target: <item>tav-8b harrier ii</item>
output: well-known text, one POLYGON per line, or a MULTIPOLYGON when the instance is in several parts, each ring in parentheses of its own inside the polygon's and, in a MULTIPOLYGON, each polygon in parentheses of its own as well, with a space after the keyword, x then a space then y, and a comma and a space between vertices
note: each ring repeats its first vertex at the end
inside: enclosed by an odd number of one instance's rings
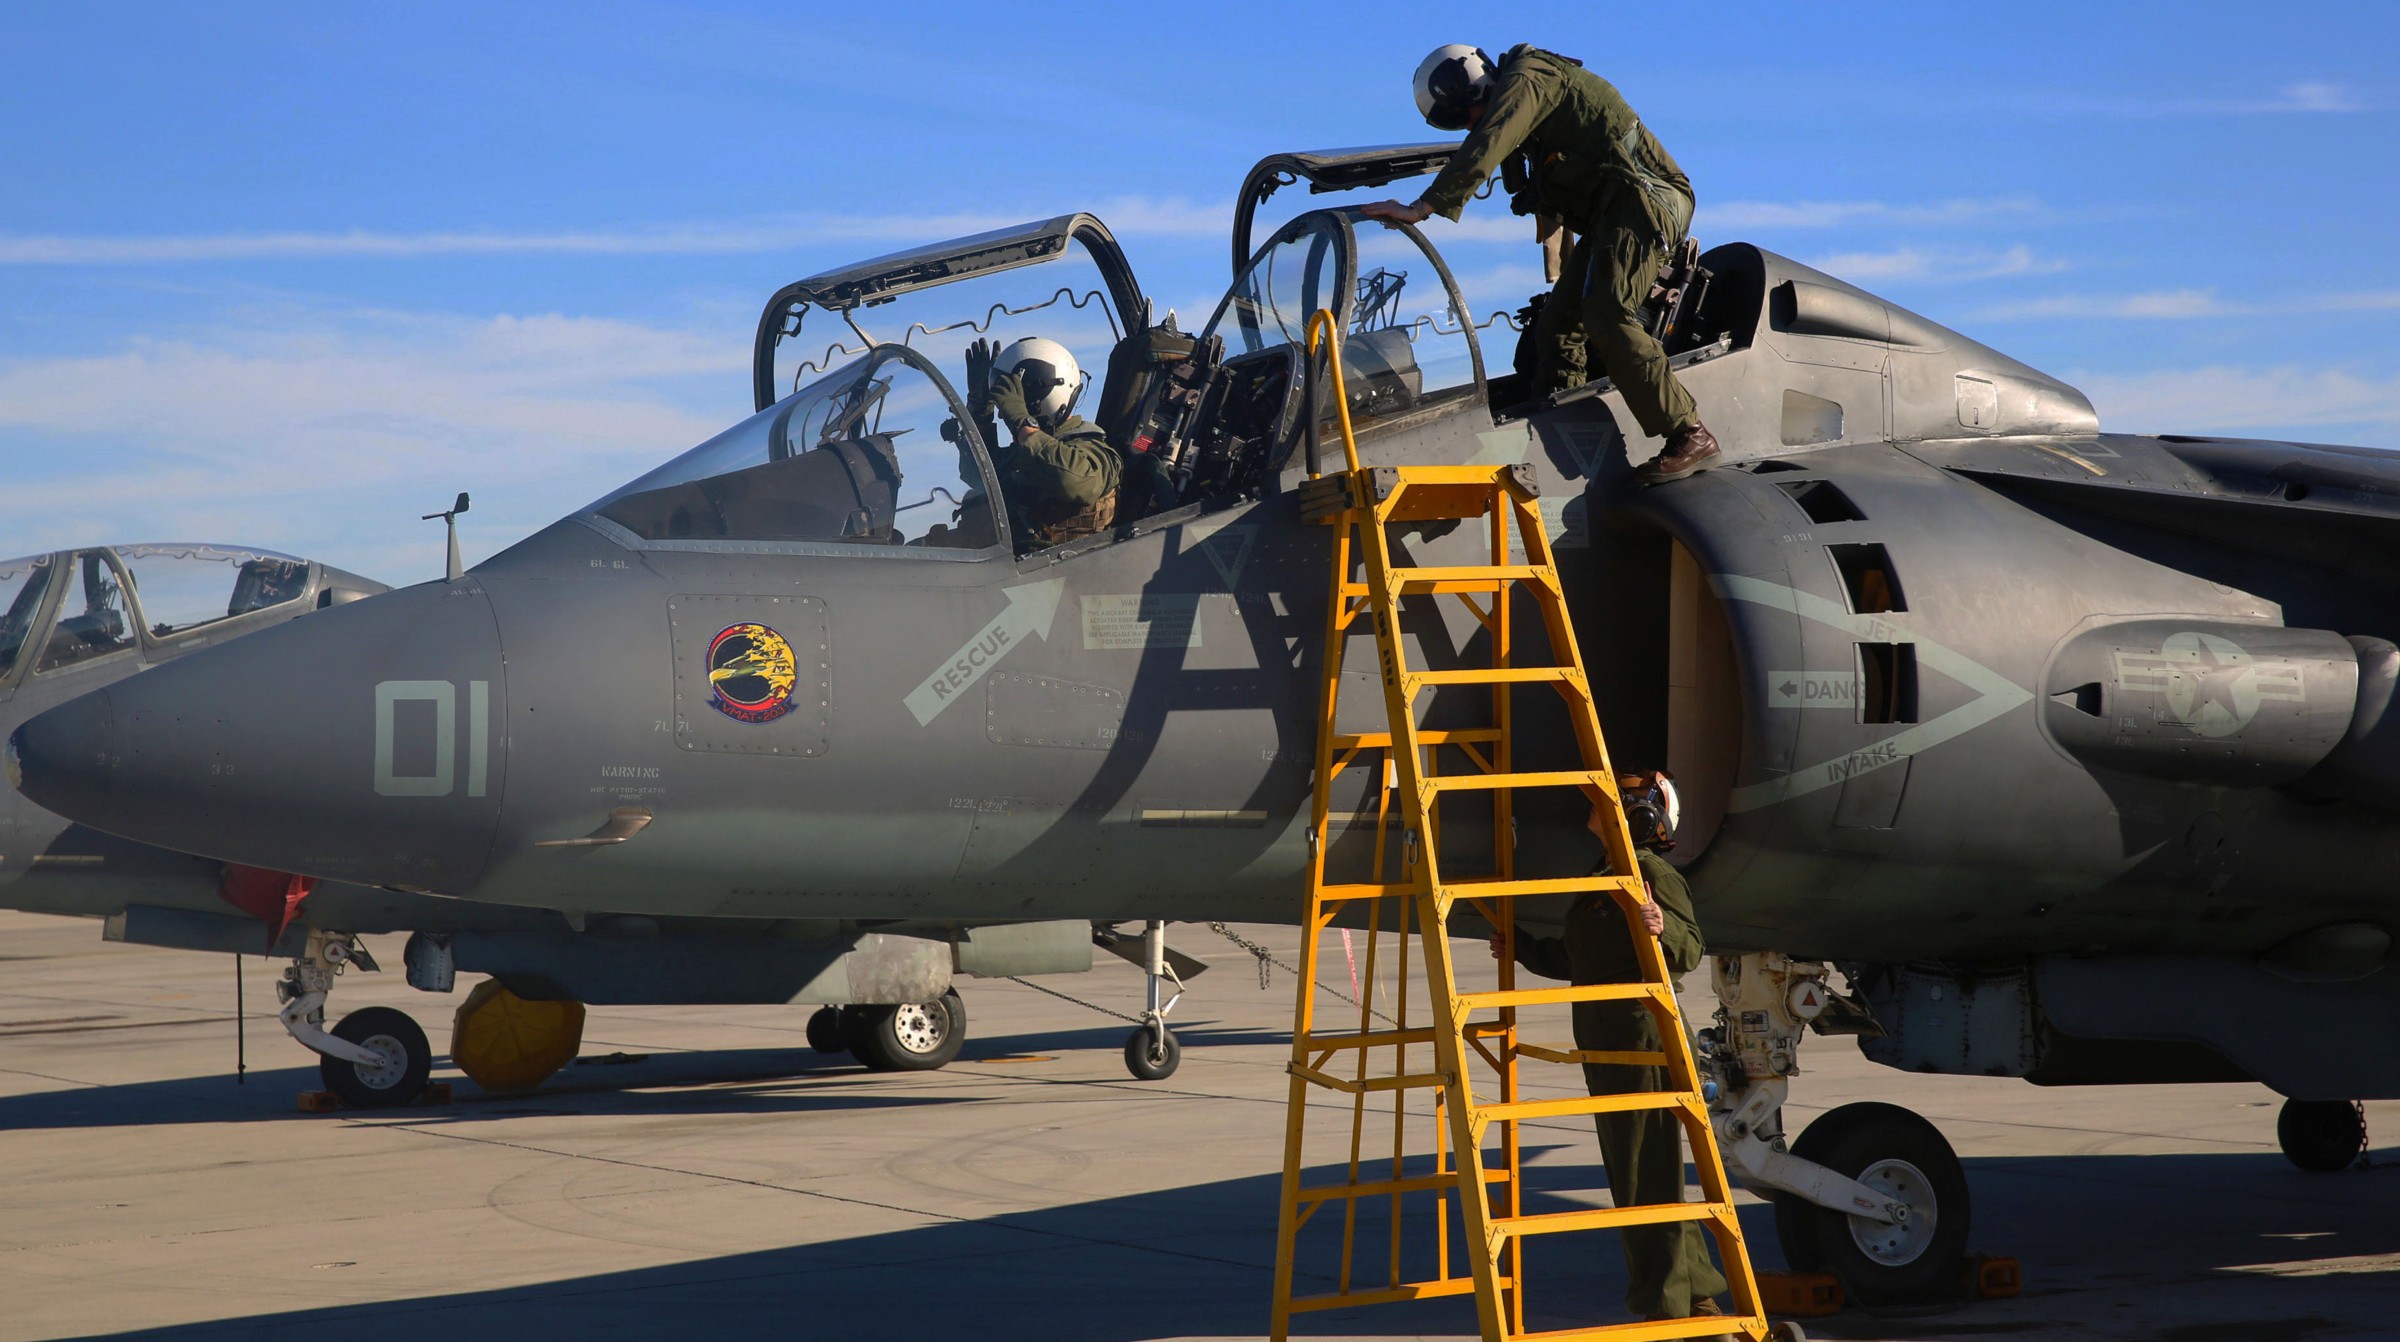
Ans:
MULTIPOLYGON (((1297 513, 1309 453, 1303 321, 1332 308, 1365 462, 1518 464, 1542 492, 1617 760, 1672 769, 1686 801, 1681 843, 1727 1008, 1709 1046, 1728 1163, 1781 1190, 1786 1252, 1887 1297, 1947 1280, 1968 1230, 1961 1167, 1923 1120, 1880 1104, 1827 1114, 1787 1153, 1777 1117, 1805 1027, 1830 1001, 1872 1058, 1896 1067, 2079 1083, 2259 1079, 2294 1099, 2282 1126, 2295 1160, 2339 1166, 2364 1145, 2355 1099, 2400 1095, 2400 977, 2387 965, 2400 808, 2400 462, 2356 448, 2107 434, 2075 388, 1832 277, 1747 244, 1719 246, 1664 284, 1657 324, 1727 459, 1692 479, 1644 488, 1633 468, 1653 454, 1606 383, 1522 405, 1442 260, 1419 233, 1330 209, 1301 214, 1246 255, 1253 210, 1280 183, 1366 188, 1440 166, 1451 145, 1271 157, 1246 182, 1236 220, 1240 276, 1196 337, 1162 328, 1105 226, 1075 214, 831 271, 776 293, 757 339, 756 415, 454 579, 399 590, 175 661, 29 721, 8 750, 27 796, 99 829, 265 868, 570 912, 598 938, 613 920, 689 915, 795 919, 1290 920, 1298 910, 1329 541, 1297 513), (950 356, 982 333, 1083 341, 1093 415, 1128 455, 1114 525, 1047 550, 1011 546, 1013 496, 950 356), (1061 264, 1098 271, 1088 294, 1052 278, 1061 264), (930 302, 951 304, 949 322, 894 316, 930 302)), ((1588 866, 1580 797, 1519 805, 1518 871, 1588 866)), ((1417 666, 1475 651, 1478 621, 1430 602, 1407 621, 1417 666)), ((1519 767, 1568 767, 1562 718, 1519 696, 1519 767)), ((1474 562, 1481 535, 1406 534, 1419 562, 1474 562)), ((1465 693, 1434 701, 1435 725, 1473 725, 1489 704, 1465 693)), ((1465 812, 1443 825, 1444 847, 1491 850, 1465 812)), ((1375 812, 1365 779, 1336 811, 1375 812)))

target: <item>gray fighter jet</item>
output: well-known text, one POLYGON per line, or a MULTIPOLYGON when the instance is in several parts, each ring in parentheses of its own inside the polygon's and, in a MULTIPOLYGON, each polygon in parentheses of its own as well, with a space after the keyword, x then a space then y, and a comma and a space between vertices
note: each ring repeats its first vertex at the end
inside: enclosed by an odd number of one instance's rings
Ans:
MULTIPOLYGON (((1245 255, 1255 209, 1281 184, 1366 188, 1439 167, 1450 145, 1271 157, 1244 184, 1235 222, 1240 274, 1192 342, 1162 332, 1112 235, 1091 215, 1065 216, 827 272, 776 293, 756 339, 756 415, 474 568, 197 654, 50 710, 12 737, 8 763, 28 797, 95 828, 267 869, 568 913, 593 933, 615 918, 1292 920, 1299 906, 1330 545, 1296 492, 1319 446, 1302 323, 1332 308, 1365 462, 1517 464, 1542 492, 1617 762, 1671 768, 1683 792, 1682 845, 1726 1008, 1705 1040, 1728 1163, 1776 1190, 1788 1256, 1839 1270, 1861 1295, 1904 1296, 1950 1280, 1968 1232, 1965 1177, 1938 1132, 1891 1105, 1837 1110, 1785 1151, 1778 1115, 1808 1023, 1848 1030, 1890 1066, 2065 1084, 2259 1079, 2290 1097, 2281 1131, 2295 1161, 2340 1166, 2364 1147, 2356 1099, 2400 1095, 2400 978, 2386 965, 2396 911, 2386 857, 2400 829, 2400 728, 2386 718, 2400 670, 2400 462, 2364 449, 2106 433, 2074 387, 1828 275, 1747 244, 1722 245, 1664 278, 1653 319, 1727 458, 1700 476, 1645 488, 1633 469, 1655 453, 1605 382, 1524 404, 1498 320, 1479 323, 1426 238, 1337 209, 1301 213, 1245 255), (1099 414, 1135 478, 1111 530, 1031 553, 1008 545, 1010 501, 951 354, 983 332, 1085 340, 1099 414)), ((1580 797, 1519 802, 1518 872, 1586 868, 1580 797)), ((1441 666, 1484 636, 1471 614, 1429 601, 1406 622, 1417 665, 1441 666)), ((1514 719, 1520 768, 1566 767, 1564 719, 1525 694, 1514 719)), ((1418 530, 1402 539, 1423 562, 1475 562, 1483 536, 1418 530)), ((1342 845, 1368 845, 1375 801, 1357 770, 1335 812, 1367 816, 1342 845)), ((1435 697, 1439 725, 1479 723, 1484 694, 1435 697)), ((1491 849, 1466 812, 1441 827, 1445 847, 1491 849)))
MULTIPOLYGON (((407 1103, 425 1084, 432 1048, 406 1014, 370 1007, 323 1026, 325 992, 298 981, 323 961, 376 969, 358 934, 410 933, 406 970, 412 986, 447 993, 458 969, 490 975, 522 997, 611 1005, 712 1003, 829 1004, 809 1018, 809 1041, 822 1052, 848 1052, 872 1070, 934 1070, 955 1057, 966 1038, 967 1017, 950 975, 1077 972, 1091 968, 1095 929, 1084 923, 978 929, 921 927, 906 937, 845 922, 679 917, 616 919, 589 937, 552 911, 327 881, 307 881, 108 835, 42 810, 12 791, 0 796, 0 908, 103 919, 108 940, 292 960, 299 969, 283 1002, 284 1027, 320 1054, 325 1083, 355 1106, 407 1103)), ((0 729, 146 668, 388 589, 384 584, 316 562, 252 548, 206 544, 144 544, 89 548, 0 561, 0 729)), ((1138 960, 1138 943, 1097 928, 1101 945, 1138 960)), ((1201 966, 1185 959, 1177 967, 1190 978, 1201 966)))

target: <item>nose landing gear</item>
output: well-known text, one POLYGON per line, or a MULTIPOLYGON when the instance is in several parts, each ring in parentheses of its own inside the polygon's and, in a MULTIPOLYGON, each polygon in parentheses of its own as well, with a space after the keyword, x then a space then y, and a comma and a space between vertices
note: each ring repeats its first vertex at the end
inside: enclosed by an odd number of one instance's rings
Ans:
POLYGON ((371 972, 379 967, 350 933, 311 928, 305 950, 276 985, 283 1006, 278 1020, 294 1039, 320 1055, 320 1073, 325 1087, 351 1107, 367 1108, 406 1105, 416 1100, 426 1087, 431 1067, 431 1047, 422 1029, 404 1013, 388 1007, 371 1007, 349 1014, 329 1032, 324 1027, 325 1006, 334 978, 354 963, 371 972))

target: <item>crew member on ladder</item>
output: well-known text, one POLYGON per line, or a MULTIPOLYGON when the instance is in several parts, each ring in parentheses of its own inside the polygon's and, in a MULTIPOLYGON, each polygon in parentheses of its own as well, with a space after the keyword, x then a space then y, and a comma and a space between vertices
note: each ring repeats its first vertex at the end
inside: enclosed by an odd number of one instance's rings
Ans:
MULTIPOLYGON (((1653 771, 1619 778, 1621 798, 1649 897, 1640 908, 1643 927, 1659 942, 1669 969, 1677 978, 1700 965, 1705 953, 1685 879, 1662 855, 1673 848, 1678 806, 1670 774, 1653 771)), ((1712 1298, 1728 1286, 1709 1254, 1706 1235, 1696 1222, 1624 1228, 1620 1233, 1630 1281, 1628 1309, 1649 1320, 1721 1315, 1724 1309, 1712 1298)), ((1583 986, 1642 980, 1628 923, 1612 898, 1596 891, 1578 898, 1566 916, 1562 937, 1536 937, 1518 929, 1516 961, 1534 974, 1583 986)), ((1678 1118, 1665 1109, 1594 1116, 1611 1194, 1619 1207, 1684 1201, 1684 1150, 1678 1118)), ((1572 1006, 1575 1043, 1580 1051, 1658 1052, 1663 1044, 1652 1011, 1637 1002, 1578 1002, 1572 1006)), ((1588 1090, 1594 1095, 1664 1091, 1669 1083, 1664 1067, 1585 1063, 1588 1090)), ((1595 804, 1588 824, 1596 836, 1604 834, 1608 816, 1595 804)), ((1495 935, 1490 942, 1495 959, 1504 953, 1503 940, 1495 935)))
POLYGON ((1469 131, 1457 152, 1413 205, 1387 200, 1362 207, 1369 217, 1416 224, 1437 213, 1454 220, 1495 170, 1522 153, 1533 207, 1573 229, 1578 239, 1536 321, 1535 395, 1547 394, 1586 382, 1588 346, 1645 434, 1666 440, 1663 450, 1643 470, 1651 480, 1677 480, 1711 463, 1720 453, 1691 396, 1670 370, 1665 350, 1644 325, 1642 310, 1663 262, 1683 244, 1695 205, 1690 181, 1613 86, 1569 58, 1521 44, 1494 61, 1477 48, 1454 44, 1438 48, 1419 66, 1414 83, 1418 111, 1436 129, 1469 131))

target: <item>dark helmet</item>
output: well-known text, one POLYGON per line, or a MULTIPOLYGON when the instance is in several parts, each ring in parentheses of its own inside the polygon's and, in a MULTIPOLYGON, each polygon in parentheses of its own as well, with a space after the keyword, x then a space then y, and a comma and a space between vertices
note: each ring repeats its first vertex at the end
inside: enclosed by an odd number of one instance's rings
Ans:
POLYGON ((1620 794, 1631 839, 1635 846, 1663 853, 1672 852, 1676 845, 1674 836, 1680 817, 1679 799, 1669 772, 1653 770, 1645 773, 1621 775, 1619 779, 1620 794))
POLYGON ((1469 110, 1489 98, 1494 83, 1496 66, 1489 56, 1479 48, 1454 43, 1436 49, 1419 65, 1413 81, 1417 106, 1427 123, 1435 128, 1454 131, 1466 129, 1469 110))

